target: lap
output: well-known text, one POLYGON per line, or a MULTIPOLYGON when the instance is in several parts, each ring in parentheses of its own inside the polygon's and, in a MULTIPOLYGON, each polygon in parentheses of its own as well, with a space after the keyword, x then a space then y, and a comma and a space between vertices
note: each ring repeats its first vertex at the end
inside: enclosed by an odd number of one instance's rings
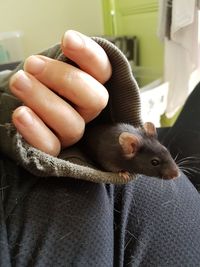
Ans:
MULTIPOLYGON (((3 214, 6 233, 3 237, 0 233, 0 239, 4 238, 3 242, 7 246, 10 257, 10 261, 16 266, 83 266, 111 266, 113 255, 113 214, 112 188, 105 185, 92 183, 66 178, 49 177, 49 178, 31 176, 27 171, 17 168, 18 175, 14 176, 6 176, 9 184, 12 180, 12 185, 6 190, 3 204, 4 206, 4 214, 3 214)), ((1 266, 9 266, 7 263, 6 264, 1 266)))
POLYGON ((119 251, 124 250, 124 265, 132 264, 132 266, 198 266, 200 259, 200 232, 199 228, 200 222, 200 198, 199 194, 187 178, 183 174, 180 178, 169 181, 165 181, 153 178, 142 176, 136 180, 124 187, 122 191, 118 190, 118 199, 123 195, 120 205, 116 205, 116 209, 121 212, 116 213, 116 220, 118 225, 117 229, 124 229, 118 235, 123 243, 118 246, 119 251))
MULTIPOLYGON (((192 264, 197 266, 200 259, 200 233, 199 229, 200 221, 200 201, 199 194, 185 176, 171 181, 165 181, 154 178, 142 176, 126 185, 117 186, 92 183, 65 178, 58 178, 52 177, 46 178, 30 176, 23 170, 16 169, 15 176, 8 175, 7 179, 10 186, 4 196, 3 203, 4 212, 1 216, 4 220, 2 231, 5 235, 0 235, 4 246, 1 250, 18 266, 45 266, 111 266, 114 257, 114 266, 168 266, 187 266, 192 264)), ((10 164, 6 166, 11 169, 10 164)))

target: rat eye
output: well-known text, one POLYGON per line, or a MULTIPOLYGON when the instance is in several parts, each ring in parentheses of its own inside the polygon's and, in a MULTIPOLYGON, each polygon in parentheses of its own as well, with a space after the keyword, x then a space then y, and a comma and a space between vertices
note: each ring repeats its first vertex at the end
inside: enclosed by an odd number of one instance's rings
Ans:
POLYGON ((154 166, 158 166, 160 163, 159 159, 155 158, 151 160, 151 164, 154 166))

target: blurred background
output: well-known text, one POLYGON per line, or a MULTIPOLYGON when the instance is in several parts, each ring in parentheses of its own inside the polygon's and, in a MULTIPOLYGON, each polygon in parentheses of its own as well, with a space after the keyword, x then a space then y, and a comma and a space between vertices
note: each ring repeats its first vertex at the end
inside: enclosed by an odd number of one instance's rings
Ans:
POLYGON ((142 108, 142 115, 145 121, 149 120, 154 122, 156 126, 173 124, 175 119, 188 95, 199 80, 199 69, 198 60, 194 62, 193 58, 198 59, 198 54, 199 40, 190 37, 199 36, 199 28, 198 11, 199 5, 197 0, 93 0, 61 0, 57 1, 39 0, 6 0, 8 1, 0 0, 0 8, 1 12, 0 21, 0 66, 9 63, 21 61, 29 55, 38 53, 47 48, 59 42, 61 37, 66 30, 71 29, 77 30, 89 36, 103 36, 118 46, 124 53, 128 59, 133 70, 133 74, 137 81, 141 90, 142 108), (188 19, 188 23, 183 25, 179 22, 179 28, 175 28, 175 33, 170 27, 174 26, 173 14, 179 9, 184 18, 188 19), (184 83, 185 87, 180 83, 174 82, 181 73, 185 78, 184 83), (194 55, 190 55, 190 49, 192 46, 195 51, 194 55), (191 79, 191 75, 195 70, 195 77, 191 79), (187 74, 182 66, 187 68, 187 74), (184 52, 179 50, 184 47, 184 52), (177 65, 178 61, 182 68, 177 65), (184 46, 186 41, 186 50, 184 46), (184 54, 187 49, 187 55, 184 54), (189 35, 190 41, 187 40, 189 35), (191 65, 191 69, 187 67, 191 65), (170 70, 173 71, 171 75, 170 70))
POLYGON ((0 21, 0 32, 5 32, 20 31, 22 35, 24 58, 31 54, 36 53, 54 44, 59 42, 62 35, 67 29, 75 29, 90 35, 102 35, 104 31, 103 26, 103 13, 101 0, 83 0, 85 1, 77 0, 61 0, 57 1, 39 0, 21 0, 17 1, 13 0, 0 0, 0 8, 1 12, 0 21))

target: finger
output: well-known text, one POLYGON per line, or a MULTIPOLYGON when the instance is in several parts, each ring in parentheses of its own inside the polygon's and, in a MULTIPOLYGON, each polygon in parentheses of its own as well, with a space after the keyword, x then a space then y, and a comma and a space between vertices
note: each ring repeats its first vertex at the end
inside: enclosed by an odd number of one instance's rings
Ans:
POLYGON ((61 144, 56 136, 43 122, 31 109, 25 106, 21 106, 16 109, 13 113, 12 118, 14 124, 18 131, 29 144, 36 148, 41 150, 42 151, 51 155, 56 156, 59 154, 61 148, 61 144))
POLYGON ((62 146, 66 147, 75 143, 82 137, 84 131, 85 123, 83 119, 76 110, 72 108, 69 104, 46 87, 35 78, 31 75, 20 70, 11 78, 10 82, 10 86, 12 93, 22 100, 25 105, 29 107, 40 117, 42 121, 46 124, 54 131, 61 142, 62 146))
POLYGON ((25 61, 24 68, 27 72, 32 74, 42 83, 53 90, 58 94, 62 96, 69 101, 75 105, 75 108, 83 118, 84 118, 85 122, 89 122, 97 116, 107 104, 108 100, 108 93, 105 87, 99 82, 90 75, 77 68, 65 63, 42 56, 31 56, 25 61))
POLYGON ((105 83, 111 76, 112 69, 107 55, 101 46, 97 44, 94 40, 80 33, 75 31, 69 30, 64 35, 61 43, 62 49, 64 54, 78 65, 83 70, 92 76, 100 82, 105 83))

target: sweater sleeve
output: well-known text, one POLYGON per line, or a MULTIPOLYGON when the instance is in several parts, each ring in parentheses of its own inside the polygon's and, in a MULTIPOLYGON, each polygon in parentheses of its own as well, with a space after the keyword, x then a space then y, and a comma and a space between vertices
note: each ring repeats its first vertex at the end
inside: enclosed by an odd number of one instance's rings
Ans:
MULTIPOLYGON (((16 71, 23 68, 23 62, 14 71, 4 75, 0 76, 0 151, 10 157, 30 172, 37 176, 71 177, 95 182, 112 183, 125 183, 135 178, 133 174, 130 179, 125 181, 120 177, 118 173, 105 172, 96 168, 96 167, 79 149, 77 145, 63 150, 58 157, 53 157, 29 145, 17 131, 12 123, 11 118, 12 113, 15 108, 22 104, 10 91, 9 86, 9 79, 16 71)), ((92 37, 106 52, 111 63, 113 72, 111 78, 105 85, 109 94, 109 101, 107 106, 101 114, 96 118, 96 123, 105 122, 123 122, 132 124, 135 126, 142 126, 140 107, 140 98, 138 86, 132 74, 131 69, 127 60, 120 50, 110 42, 102 38, 96 37, 92 37)), ((41 53, 41 54, 52 58, 73 64, 63 55, 59 44, 41 53)))

